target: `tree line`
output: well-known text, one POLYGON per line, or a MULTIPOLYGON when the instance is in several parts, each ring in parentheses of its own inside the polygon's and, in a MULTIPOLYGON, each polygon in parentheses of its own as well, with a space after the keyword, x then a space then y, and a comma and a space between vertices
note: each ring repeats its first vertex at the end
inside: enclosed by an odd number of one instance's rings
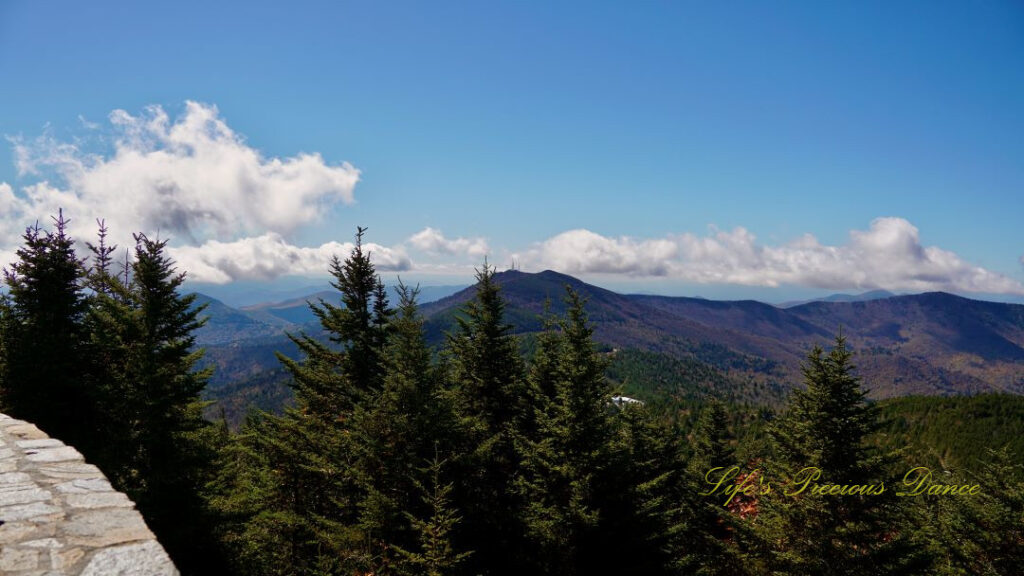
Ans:
POLYGON ((202 325, 202 308, 181 291, 184 276, 166 254, 166 241, 137 234, 129 256, 117 263, 103 223, 86 259, 77 255, 62 214, 51 231, 30 227, 5 278, 7 293, 0 304, 0 408, 77 447, 132 499, 184 574, 506 575, 521 574, 1013 574, 1024 557, 1024 493, 1020 463, 1009 450, 993 450, 976 475, 942 475, 942 483, 977 483, 980 496, 896 498, 904 467, 897 453, 868 440, 883 428, 878 408, 867 400, 842 336, 827 351, 815 346, 804 363, 804 386, 796 389, 751 447, 724 402, 709 401, 692 428, 669 410, 611 402, 616 391, 606 374, 610 357, 595 345, 583 298, 567 287, 564 314, 544 313, 527 354, 506 318, 505 305, 490 265, 478 270, 475 296, 464 306, 439 351, 428 346, 413 287, 399 285, 393 303, 362 244, 365 229, 359 228, 352 253, 328 265, 339 299, 312 304, 323 333, 290 335, 301 357, 280 357, 296 399, 281 415, 253 410, 238 434, 203 418, 200 396, 210 372, 198 370, 193 332, 202 325), (861 485, 886 483, 882 494, 817 495, 785 493, 807 466, 820 470, 820 484, 861 485))
POLYGON ((200 396, 210 372, 195 369, 202 352, 194 349, 194 331, 202 325, 201 309, 192 306, 195 296, 179 293, 185 274, 176 271, 166 252, 167 241, 137 234, 123 261, 115 262, 116 246, 107 244, 107 229, 100 221, 97 244, 88 243, 89 259, 79 257, 67 229, 69 222, 61 213, 54 219, 53 230, 45 230, 37 224, 26 230, 15 262, 3 270, 7 291, 0 302, 0 409, 12 416, 30 421, 49 434, 77 448, 106 475, 116 489, 125 492, 135 502, 149 525, 186 571, 219 554, 203 490, 212 477, 221 432, 203 418, 200 396))

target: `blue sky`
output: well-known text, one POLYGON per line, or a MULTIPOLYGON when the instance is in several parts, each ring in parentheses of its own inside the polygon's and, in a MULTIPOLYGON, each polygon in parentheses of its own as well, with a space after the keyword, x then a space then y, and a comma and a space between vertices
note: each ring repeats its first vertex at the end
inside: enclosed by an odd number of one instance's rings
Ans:
POLYGON ((43 2, 7 0, 0 4, 0 125, 9 154, 0 163, 0 254, 11 254, 20 228, 60 205, 84 228, 100 215, 120 228, 156 228, 173 239, 176 257, 195 279, 232 284, 301 282, 295 276, 315 275, 327 253, 346 249, 356 225, 366 225, 383 271, 435 284, 465 282, 485 255, 499 267, 554 268, 618 289, 774 300, 826 292, 945 290, 1018 299, 1024 290, 1024 8, 1019 2, 740 3, 648 2, 225 3, 43 2))

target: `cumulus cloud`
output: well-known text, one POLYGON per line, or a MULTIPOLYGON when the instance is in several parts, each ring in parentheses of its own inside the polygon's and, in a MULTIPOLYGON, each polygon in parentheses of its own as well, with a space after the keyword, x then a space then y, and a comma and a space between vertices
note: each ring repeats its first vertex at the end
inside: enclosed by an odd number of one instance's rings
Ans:
MULTIPOLYGON (((351 243, 328 242, 317 247, 299 247, 291 245, 275 232, 255 237, 250 237, 231 242, 211 240, 199 246, 182 246, 171 249, 170 253, 180 269, 187 270, 191 280, 221 284, 237 280, 267 280, 286 275, 322 275, 327 269, 331 256, 346 257, 355 246, 351 243)), ((369 252, 371 260, 379 271, 407 271, 413 264, 402 248, 390 248, 370 243, 363 243, 363 250, 369 252)))
POLYGON ((108 156, 83 152, 76 143, 59 142, 47 133, 32 141, 14 139, 16 165, 21 175, 55 176, 57 185, 45 180, 27 189, 29 215, 42 218, 62 207, 73 211, 78 219, 91 223, 95 217, 105 217, 114 228, 160 230, 192 239, 225 238, 268 231, 287 235, 303 225, 317 221, 329 204, 354 202, 353 192, 360 172, 349 164, 330 165, 318 154, 298 154, 288 158, 265 157, 228 126, 214 106, 189 101, 182 116, 173 121, 159 105, 150 107, 137 117, 118 109, 109 115, 114 151, 108 156))
POLYGON ((664 276, 669 274, 669 266, 679 253, 677 244, 669 240, 635 240, 629 237, 609 238, 584 229, 578 229, 564 232, 543 242, 523 257, 524 263, 554 269, 567 273, 596 273, 625 274, 639 276, 664 276))
POLYGON ((914 291, 943 290, 1013 294, 1024 294, 1024 284, 1005 276, 968 263, 953 252, 921 244, 918 229, 905 219, 888 217, 875 219, 867 230, 851 230, 848 242, 839 246, 822 245, 814 236, 806 235, 785 245, 769 246, 758 244, 754 235, 742 227, 729 231, 714 230, 704 237, 688 233, 658 239, 610 238, 585 230, 570 230, 541 242, 517 257, 525 267, 536 269, 551 268, 571 274, 600 273, 647 277, 669 277, 697 283, 717 283, 775 287, 783 284, 808 286, 827 289, 882 289, 914 291))
MULTIPOLYGON (((4 182, 0 182, 0 218, 8 214, 18 214, 23 213, 26 209, 26 201, 15 195, 11 186, 4 182)), ((18 243, 20 236, 20 231, 24 230, 25 222, 20 226, 10 223, 4 222, 4 226, 0 227, 0 249, 12 246, 18 243)))
MULTIPOLYGON (((288 157, 267 157, 251 146, 226 123, 215 106, 189 101, 180 117, 173 119, 159 106, 150 106, 137 116, 120 109, 111 113, 100 140, 109 142, 111 150, 106 155, 87 151, 78 139, 68 142, 56 140, 48 129, 37 139, 12 138, 16 167, 21 177, 35 177, 35 182, 15 192, 8 183, 0 183, 0 250, 7 252, 18 243, 17 232, 33 222, 49 223, 49 217, 62 207, 71 218, 71 234, 80 239, 94 238, 96 218, 105 218, 114 242, 130 246, 132 232, 139 231, 171 237, 176 245, 191 244, 198 250, 212 251, 207 263, 226 261, 212 257, 213 246, 250 246, 275 247, 271 254, 315 252, 325 247, 284 250, 281 238, 319 220, 332 205, 354 203, 354 188, 361 177, 358 170, 348 163, 330 164, 317 153, 301 153, 288 157)), ((235 265, 225 276, 259 268, 252 266, 235 265)), ((90 133, 98 129, 97 124, 81 120, 90 133)), ((277 270, 272 263, 265 270, 277 270)))
POLYGON ((489 248, 484 238, 463 238, 447 239, 440 230, 428 227, 408 238, 408 243, 416 249, 434 254, 451 255, 462 254, 477 257, 482 257, 488 254, 489 248))
MULTIPOLYGON (((266 156, 230 127, 215 106, 189 101, 181 115, 173 119, 158 105, 134 114, 115 109, 103 126, 80 118, 87 140, 59 141, 48 128, 37 139, 11 138, 18 173, 32 182, 16 188, 0 181, 0 265, 11 262, 25 227, 37 221, 46 226, 61 207, 72 220, 71 235, 82 240, 94 238, 96 218, 105 218, 114 243, 130 246, 132 231, 172 238, 171 254, 193 280, 222 283, 242 279, 271 279, 281 275, 323 275, 331 256, 345 257, 353 245, 335 242, 306 247, 292 244, 294 232, 317 223, 331 207, 352 203, 361 172, 348 163, 329 163, 318 152, 282 157, 266 156)), ((658 238, 607 237, 585 229, 569 230, 534 245, 523 253, 500 252, 526 269, 552 268, 571 274, 602 274, 673 278, 691 282, 763 286, 798 285, 832 289, 946 290, 1024 295, 1024 284, 967 262, 955 253, 921 243, 918 229, 903 218, 878 218, 865 230, 853 230, 843 245, 825 246, 810 234, 783 245, 764 245, 743 227, 700 235, 685 233, 658 238)), ((379 270, 463 274, 492 250, 484 237, 446 237, 439 229, 427 227, 393 247, 367 245, 379 270), (423 259, 412 264, 407 249, 423 259)))

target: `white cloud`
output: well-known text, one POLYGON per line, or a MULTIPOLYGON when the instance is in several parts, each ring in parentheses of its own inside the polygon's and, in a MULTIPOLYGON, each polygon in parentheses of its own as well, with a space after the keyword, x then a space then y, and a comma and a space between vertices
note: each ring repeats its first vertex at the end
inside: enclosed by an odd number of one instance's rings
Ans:
POLYGON ((584 229, 578 229, 564 232, 543 242, 537 247, 522 257, 525 264, 551 268, 566 273, 604 273, 643 276, 664 276, 668 274, 668 267, 676 256, 679 247, 670 240, 649 240, 637 241, 628 237, 608 238, 584 229))
POLYGON ((97 130, 101 128, 101 125, 98 123, 90 121, 83 116, 84 115, 79 114, 78 119, 83 128, 90 130, 97 130))
POLYGON ((918 229, 903 218, 877 218, 867 230, 851 230, 849 242, 840 246, 825 246, 809 234, 785 245, 769 246, 758 244, 753 234, 741 227, 730 232, 715 230, 705 237, 688 233, 657 239, 610 238, 585 230, 567 231, 540 243, 517 257, 527 269, 553 268, 571 274, 599 273, 647 277, 665 277, 700 283, 715 283, 773 287, 785 284, 831 289, 884 289, 914 291, 943 290, 1013 294, 1024 294, 1024 284, 1005 276, 968 263, 952 252, 921 244, 918 229))
MULTIPOLYGON (((4 218, 4 215, 23 214, 26 208, 26 201, 15 195, 11 186, 5 182, 0 182, 0 218, 4 218)), ((4 222, 2 227, 0 227, 0 249, 12 247, 20 242, 20 233, 32 222, 24 222, 19 226, 14 223, 4 222)))
POLYGON ((428 227, 408 238, 408 243, 416 249, 434 254, 452 255, 461 254, 477 257, 481 257, 489 254, 489 248, 485 239, 479 237, 475 238, 463 238, 447 239, 440 230, 428 227))
MULTIPOLYGON (((71 219, 70 234, 80 240, 95 238, 96 218, 105 218, 113 244, 132 246, 131 233, 140 231, 171 238, 177 251, 202 268, 190 276, 215 278, 268 277, 285 272, 279 259, 268 262, 232 262, 223 257, 230 246, 240 255, 296 258, 299 263, 321 262, 317 274, 326 270, 326 260, 315 255, 343 244, 306 248, 289 247, 283 238, 304 226, 318 222, 331 205, 354 203, 354 189, 361 173, 348 163, 328 164, 318 153, 304 153, 282 158, 264 156, 227 125, 215 106, 188 101, 181 116, 172 120, 160 106, 151 106, 137 116, 118 109, 109 114, 109 126, 100 137, 113 143, 111 153, 104 155, 85 151, 77 138, 70 143, 56 140, 48 127, 35 141, 11 137, 18 174, 37 178, 16 193, 8 183, 0 183, 0 252, 8 263, 25 227, 37 221, 46 226, 61 207, 71 219)), ((100 127, 81 118, 84 128, 94 133, 100 127)), ((382 257, 394 251, 382 249, 382 257)))
MULTIPOLYGON (((316 276, 325 274, 332 255, 344 259, 355 246, 351 243, 328 242, 317 247, 299 247, 288 244, 279 234, 268 233, 257 237, 250 237, 231 242, 209 241, 199 246, 183 246, 170 249, 170 254, 175 260, 179 269, 187 271, 189 280, 222 284, 237 280, 267 280, 285 275, 316 276)), ((362 249, 369 252, 371 260, 379 271, 406 271, 413 265, 402 248, 390 248, 366 242, 362 249)))
POLYGON ((44 180, 25 189, 27 204, 17 211, 1 214, 4 224, 47 218, 61 206, 76 220, 72 230, 77 236, 91 235, 95 218, 105 217, 113 233, 123 240, 133 231, 156 232, 197 243, 209 239, 226 240, 269 231, 287 235, 299 227, 319 220, 327 207, 337 203, 351 203, 360 172, 349 164, 328 165, 319 154, 298 154, 288 158, 265 157, 226 124, 216 107, 189 101, 183 114, 173 121, 160 106, 149 107, 137 117, 118 109, 109 115, 114 146, 109 157, 85 152, 76 145, 57 141, 47 133, 32 142, 14 138, 16 164, 20 174, 41 176, 44 180))
MULTIPOLYGON (((225 282, 241 279, 270 279, 282 275, 323 275, 331 255, 346 256, 352 244, 333 242, 307 248, 292 244, 291 233, 316 223, 335 205, 353 203, 360 172, 348 163, 329 164, 318 153, 301 153, 287 157, 266 157, 226 124, 215 106, 187 101, 183 114, 173 119, 157 105, 135 116, 119 109, 110 114, 106 128, 80 118, 91 139, 110 142, 109 154, 94 153, 79 140, 60 142, 48 128, 37 139, 12 138, 18 174, 34 181, 17 189, 0 181, 0 265, 11 261, 26 227, 37 221, 47 227, 60 207, 71 220, 70 234, 81 240, 94 239, 97 218, 105 218, 114 243, 130 247, 132 231, 172 238, 171 254, 194 281, 225 282)), ((1024 295, 1024 284, 967 262, 953 252, 921 244, 918 229, 902 218, 878 218, 865 230, 853 230, 845 244, 828 247, 809 234, 783 245, 763 245, 744 227, 700 235, 685 233, 658 238, 607 237, 585 229, 570 230, 544 240, 522 253, 499 252, 526 269, 552 268, 571 274, 602 274, 673 278, 689 282, 764 286, 795 285, 834 289, 946 290, 1024 295)), ((463 273, 493 251, 483 237, 447 237, 438 229, 427 227, 392 248, 368 244, 379 270, 463 273), (414 265, 406 250, 425 258, 414 265)))

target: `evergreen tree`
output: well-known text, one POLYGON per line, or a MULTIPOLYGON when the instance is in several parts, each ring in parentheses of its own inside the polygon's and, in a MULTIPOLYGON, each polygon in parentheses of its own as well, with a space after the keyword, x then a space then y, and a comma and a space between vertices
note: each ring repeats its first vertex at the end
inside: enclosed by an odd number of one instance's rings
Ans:
POLYGON ((357 230, 356 243, 350 256, 342 263, 336 256, 331 261, 330 270, 335 279, 331 285, 341 293, 342 306, 336 306, 323 301, 314 310, 333 342, 342 346, 346 353, 341 356, 341 367, 348 383, 350 401, 359 401, 359 395, 379 388, 383 369, 382 358, 386 341, 389 320, 393 312, 390 308, 384 285, 376 273, 368 252, 363 252, 362 239, 366 229, 361 227, 357 230))
POLYGON ((691 470, 703 476, 710 469, 716 467, 730 467, 736 464, 735 459, 735 453, 732 443, 732 436, 728 431, 729 421, 724 405, 716 398, 712 398, 704 408, 694 430, 693 437, 693 453, 690 463, 691 470))
POLYGON ((98 293, 110 293, 110 283, 117 278, 112 278, 111 265, 113 261, 112 255, 117 249, 117 245, 109 245, 106 240, 109 232, 104 220, 100 219, 96 221, 98 226, 98 245, 86 241, 86 245, 93 254, 92 262, 88 274, 88 287, 98 293))
POLYGON ((353 415, 367 408, 383 385, 385 347, 392 311, 370 258, 361 245, 365 229, 358 228, 355 247, 344 262, 335 257, 330 264, 334 287, 340 292, 340 306, 322 300, 311 307, 330 343, 306 334, 290 336, 302 355, 301 362, 277 355, 291 375, 296 404, 280 416, 264 414, 249 427, 232 457, 262 468, 256 471, 236 471, 244 476, 219 478, 220 487, 258 485, 264 497, 260 505, 233 494, 221 494, 217 499, 222 505, 247 503, 238 507, 253 514, 224 537, 236 552, 249 555, 241 562, 261 574, 346 574, 372 563, 375 535, 368 535, 360 528, 360 504, 365 498, 365 486, 358 469, 360 450, 353 437, 353 415))
MULTIPOLYGON (((551 301, 546 299, 541 320, 541 331, 534 336, 535 344, 527 376, 527 383, 529 398, 532 405, 528 409, 535 421, 540 415, 548 413, 552 408, 551 404, 556 399, 559 376, 559 364, 563 340, 559 325, 559 318, 551 313, 551 301)), ((526 436, 532 437, 536 432, 535 428, 523 431, 526 436)))
POLYGON ((4 311, 3 347, 5 359, 2 366, 0 407, 9 414, 32 422, 52 436, 77 447, 88 455, 96 443, 94 405, 83 374, 84 321, 87 303, 83 290, 85 270, 74 249, 74 242, 67 232, 68 221, 61 211, 54 220, 54 231, 43 231, 38 225, 28 228, 23 236, 24 244, 17 251, 17 261, 3 271, 9 291, 9 299, 4 311))
POLYGON ((92 292, 86 323, 89 334, 87 371, 97 414, 96 433, 103 444, 89 455, 105 472, 115 487, 131 496, 180 569, 186 574, 215 573, 221 569, 211 543, 211 519, 202 497, 203 487, 211 478, 218 433, 202 416, 201 393, 211 373, 196 367, 203 351, 195 349, 195 331, 205 322, 199 318, 203 308, 195 305, 195 294, 183 295, 179 291, 186 275, 177 272, 166 252, 166 243, 137 233, 133 260, 125 262, 128 283, 110 273, 110 255, 115 247, 105 245, 106 230, 101 221, 99 246, 90 246, 95 256, 87 282, 92 292))
POLYGON ((211 374, 210 369, 200 370, 196 367, 204 351, 195 349, 195 331, 205 323, 199 316, 204 306, 194 306, 196 295, 179 293, 186 274, 177 272, 172 261, 166 254, 167 241, 155 240, 137 233, 130 289, 139 335, 133 354, 134 397, 137 447, 135 466, 140 482, 125 487, 180 568, 187 573, 210 569, 206 512, 200 494, 211 473, 216 431, 203 417, 200 396, 211 374))
POLYGON ((319 303, 309 305, 333 347, 308 334, 290 335, 303 357, 301 362, 279 354, 279 359, 292 375, 297 398, 301 400, 301 413, 327 420, 339 420, 352 412, 354 406, 365 399, 366 395, 380 387, 383 370, 382 362, 388 322, 392 314, 387 298, 368 253, 363 251, 362 242, 366 229, 359 227, 355 245, 349 256, 342 262, 336 255, 330 262, 329 270, 334 279, 330 284, 339 292, 340 305, 320 299, 319 303))
MULTIPOLYGON (((96 405, 98 417, 95 424, 100 446, 88 457, 102 469, 112 484, 122 490, 134 492, 140 489, 144 480, 140 475, 139 459, 142 455, 140 436, 145 424, 141 419, 141 403, 148 401, 138 388, 140 367, 139 362, 143 328, 138 307, 128 284, 110 270, 110 255, 117 248, 106 244, 106 228, 101 223, 98 246, 86 243, 94 254, 87 278, 87 286, 92 291, 85 323, 88 339, 85 344, 89 363, 85 371, 96 405)), ((126 265, 130 266, 130 260, 126 258, 126 265)))
POLYGON ((977 539, 971 539, 979 550, 969 570, 979 574, 1009 575, 1019 571, 1024 560, 1024 462, 1005 446, 998 449, 987 449, 985 459, 981 464, 981 470, 973 479, 981 488, 981 497, 974 502, 977 531, 977 539))
POLYGON ((3 402, 4 394, 4 379, 7 373, 6 366, 7 353, 6 348, 10 332, 9 323, 13 322, 10 299, 5 292, 0 295, 0 409, 4 408, 3 402))
MULTIPOLYGON (((389 329, 391 336, 383 359, 384 377, 382 388, 356 409, 353 415, 352 434, 357 455, 355 470, 363 496, 360 502, 359 526, 369 547, 365 551, 364 570, 376 574, 390 574, 401 568, 397 551, 414 548, 424 529, 440 511, 423 509, 425 503, 416 498, 428 479, 418 479, 423 472, 418 465, 438 456, 438 450, 449 454, 453 449, 451 436, 454 416, 449 402, 442 396, 441 375, 432 364, 431 353, 424 339, 423 321, 418 315, 415 299, 418 291, 399 284, 400 303, 397 317, 392 321, 389 329), (420 524, 410 524, 410 517, 420 524)), ((434 498, 450 491, 435 477, 429 479, 434 498)), ((440 570, 434 558, 425 564, 440 570)), ((440 473, 438 469, 430 472, 435 476, 440 473)), ((442 503, 426 502, 433 507, 442 503)))
POLYGON ((875 405, 866 402, 866 394, 854 372, 844 338, 840 335, 828 355, 819 347, 812 348, 803 369, 807 389, 793 391, 786 413, 770 429, 776 456, 767 466, 769 477, 777 480, 772 493, 759 499, 760 514, 757 521, 767 547, 766 560, 774 569, 794 573, 821 574, 903 574, 924 568, 925 559, 909 538, 905 510, 901 509, 886 469, 894 458, 880 454, 866 440, 879 424, 875 405), (796 495, 797 483, 813 471, 800 472, 808 467, 820 470, 820 477, 813 481, 819 484, 886 486, 881 494, 814 495, 808 489, 796 495))
POLYGON ((413 550, 397 547, 397 551, 404 560, 404 573, 411 575, 440 576, 448 576, 456 573, 457 569, 473 552, 458 552, 454 547, 451 536, 454 529, 461 520, 456 511, 452 506, 450 495, 453 490, 453 483, 443 483, 442 470, 445 462, 436 455, 426 468, 419 469, 427 476, 429 483, 417 480, 414 483, 426 510, 426 515, 420 516, 406 512, 406 516, 417 536, 419 550, 413 550))
POLYGON ((943 474, 941 484, 978 485, 980 489, 978 494, 952 497, 943 495, 922 495, 913 497, 915 508, 915 521, 924 535, 930 550, 936 558, 936 574, 943 576, 984 575, 991 576, 1004 576, 1019 573, 1021 564, 1024 560, 1024 466, 1007 447, 986 450, 985 455, 977 459, 977 473, 943 474))
POLYGON ((686 560, 685 564, 696 574, 707 575, 729 575, 748 574, 740 546, 746 543, 752 536, 748 526, 722 504, 722 496, 703 496, 709 489, 708 480, 720 475, 737 464, 732 444, 733 436, 729 431, 729 418, 723 403, 716 398, 711 398, 703 410, 692 434, 693 452, 687 465, 687 473, 684 487, 690 518, 684 534, 686 560), (710 472, 717 468, 717 473, 710 472))
POLYGON ((610 574, 646 574, 650 575, 693 574, 688 543, 685 539, 690 508, 686 505, 694 494, 684 481, 685 467, 680 435, 671 424, 645 405, 627 405, 622 406, 617 414, 618 432, 614 442, 614 459, 609 473, 612 481, 599 495, 599 501, 603 503, 603 521, 606 529, 601 531, 596 550, 615 551, 591 559, 593 570, 610 574))
POLYGON ((291 508, 290 493, 281 489, 282 479, 291 477, 287 470, 271 469, 268 440, 272 438, 265 418, 255 412, 248 415, 239 432, 223 444, 217 458, 217 473, 205 490, 211 506, 217 513, 217 537, 226 552, 232 574, 283 576, 300 572, 293 561, 299 554, 293 537, 300 522, 291 508))
POLYGON ((459 480, 453 500, 465 516, 456 537, 462 548, 475 551, 465 565, 470 574, 519 574, 525 561, 523 528, 515 511, 520 508, 514 494, 514 480, 519 470, 519 458, 513 441, 527 420, 527 389, 518 341, 504 318, 505 305, 494 277, 494 269, 486 265, 477 274, 476 295, 465 306, 454 331, 447 338, 446 363, 453 401, 459 416, 459 425, 464 455, 457 464, 459 480))
POLYGON ((66 231, 68 222, 61 213, 55 220, 55 231, 45 233, 37 226, 28 229, 18 260, 5 275, 12 296, 2 315, 4 409, 38 424, 44 430, 81 450, 87 459, 100 465, 116 488, 129 494, 180 567, 188 574, 216 566, 203 544, 210 541, 200 490, 210 472, 211 440, 198 398, 209 372, 194 370, 201 353, 194 350, 193 331, 200 326, 192 297, 177 294, 185 275, 176 273, 164 252, 165 244, 139 235, 129 285, 112 276, 109 269, 114 248, 106 245, 106 227, 100 222, 100 247, 92 247, 95 257, 88 274, 66 231))
POLYGON ((536 392, 533 396, 538 431, 535 439, 526 438, 520 442, 524 453, 523 473, 518 480, 525 504, 524 517, 531 537, 537 542, 541 555, 541 571, 553 574, 584 574, 597 567, 595 560, 604 557, 593 536, 602 530, 601 491, 610 480, 606 477, 611 464, 615 429, 610 410, 611 388, 604 374, 608 360, 596 352, 582 299, 574 290, 567 289, 567 317, 560 322, 560 334, 550 330, 540 336, 529 380, 536 392))

